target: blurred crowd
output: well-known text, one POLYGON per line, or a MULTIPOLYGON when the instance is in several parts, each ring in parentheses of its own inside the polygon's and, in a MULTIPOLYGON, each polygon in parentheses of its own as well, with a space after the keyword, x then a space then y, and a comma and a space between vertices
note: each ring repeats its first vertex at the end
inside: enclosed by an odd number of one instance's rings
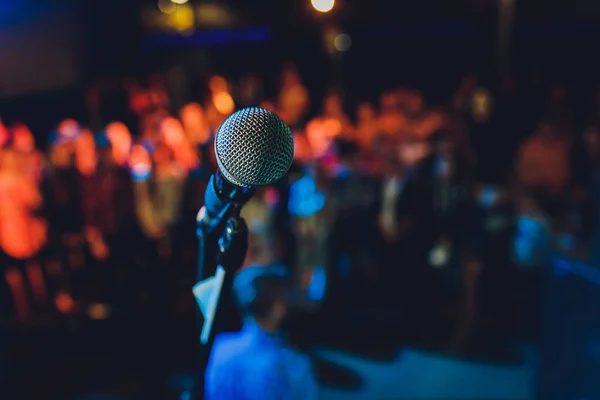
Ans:
POLYGON ((569 87, 559 84, 538 88, 521 87, 514 79, 504 78, 496 88, 485 84, 475 75, 465 76, 446 104, 431 106, 419 90, 407 87, 387 88, 376 102, 351 102, 337 90, 328 91, 321 104, 315 104, 297 69, 286 65, 278 82, 278 95, 266 100, 261 77, 250 75, 234 81, 217 75, 207 78, 205 96, 189 104, 159 76, 142 81, 124 80, 91 88, 86 97, 89 121, 63 120, 50 135, 35 134, 23 123, 0 124, 0 240, 2 276, 7 287, 5 313, 21 323, 32 323, 40 313, 72 313, 91 303, 144 304, 175 313, 193 312, 191 293, 196 271, 195 216, 201 206, 208 178, 216 169, 212 139, 221 122, 238 107, 259 106, 275 111, 293 130, 296 156, 288 177, 274 187, 262 188, 242 211, 250 230, 250 247, 245 264, 282 262, 293 270, 298 285, 308 297, 338 310, 370 301, 401 307, 418 322, 452 306, 472 324, 481 313, 515 326, 515 310, 533 293, 550 251, 558 246, 568 252, 592 242, 595 225, 596 166, 600 158, 600 96, 588 116, 579 117, 571 112, 569 87), (119 107, 120 121, 103 121, 102 109, 119 107), (126 96, 116 99, 105 95, 116 87, 126 96))

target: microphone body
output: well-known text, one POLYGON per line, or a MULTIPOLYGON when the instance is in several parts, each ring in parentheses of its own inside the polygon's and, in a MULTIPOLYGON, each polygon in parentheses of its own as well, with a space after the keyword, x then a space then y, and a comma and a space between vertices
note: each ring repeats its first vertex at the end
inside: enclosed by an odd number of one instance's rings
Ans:
POLYGON ((229 116, 221 125, 217 131, 214 142, 218 172, 211 177, 205 192, 205 204, 197 217, 198 227, 205 234, 212 232, 231 216, 232 211, 239 211, 255 192, 257 187, 273 184, 285 176, 292 163, 294 151, 293 138, 290 129, 275 113, 262 108, 250 107, 238 111, 229 116))
POLYGON ((199 374, 190 395, 192 399, 201 399, 203 395, 203 375, 216 333, 214 327, 223 323, 223 309, 229 301, 234 272, 241 267, 247 250, 247 227, 240 215, 241 207, 252 197, 257 188, 275 183, 286 175, 292 163, 294 151, 293 138, 289 127, 275 114, 263 108, 249 107, 238 111, 229 116, 221 125, 217 131, 214 143, 218 167, 218 172, 211 176, 205 192, 205 204, 197 215, 198 257, 198 282, 194 287, 193 292, 202 315, 201 343, 205 345, 200 355, 199 374), (217 266, 215 275, 207 278, 204 275, 204 265, 208 258, 207 255, 216 255, 217 266), (210 238, 212 243, 216 236, 216 232, 222 232, 216 243, 216 249, 206 247, 206 239, 210 238))
POLYGON ((212 233, 227 220, 232 211, 241 207, 253 196, 256 191, 255 189, 236 186, 226 180, 218 170, 216 174, 211 175, 205 191, 204 204, 198 215, 198 227, 204 234, 208 235, 212 233))

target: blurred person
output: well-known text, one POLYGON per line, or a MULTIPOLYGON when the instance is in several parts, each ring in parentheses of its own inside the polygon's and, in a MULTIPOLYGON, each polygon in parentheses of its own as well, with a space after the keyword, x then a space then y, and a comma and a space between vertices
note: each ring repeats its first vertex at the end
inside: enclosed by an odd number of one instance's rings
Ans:
POLYGON ((196 257, 194 253, 196 244, 195 236, 188 233, 194 231, 196 223, 196 215, 198 211, 204 204, 204 196, 210 175, 216 170, 216 160, 211 130, 205 110, 200 104, 191 102, 182 107, 179 114, 187 140, 177 156, 178 160, 186 165, 189 171, 189 176, 186 182, 185 191, 182 207, 182 213, 180 226, 182 249, 183 264, 193 263, 196 257))
POLYGON ((376 214, 377 228, 376 234, 379 239, 379 272, 381 276, 379 296, 387 304, 404 307, 408 314, 412 313, 411 304, 419 298, 415 290, 423 290, 423 266, 416 258, 415 245, 411 235, 415 223, 419 223, 414 214, 416 205, 410 204, 413 200, 414 191, 405 193, 405 188, 409 178, 410 169, 403 166, 395 153, 391 152, 383 157, 381 176, 378 183, 378 198, 376 214))
POLYGON ((105 129, 106 135, 109 141, 112 151, 112 157, 115 163, 121 167, 125 167, 129 159, 132 143, 131 133, 125 124, 119 121, 108 124, 105 129))
POLYGON ((174 154, 181 148, 182 148, 187 139, 184 129, 180 121, 173 117, 169 116, 162 119, 159 124, 160 141, 169 147, 174 154))
POLYGON ((303 84, 298 69, 290 64, 285 66, 282 72, 281 80, 277 102, 277 108, 285 122, 292 128, 297 128, 299 124, 303 123, 303 119, 308 111, 310 104, 309 92, 303 84))
POLYGON ((141 145, 136 145, 132 153, 131 166, 134 182, 134 193, 135 211, 143 232, 147 238, 160 244, 165 257, 170 254, 170 240, 172 231, 178 219, 179 215, 183 185, 185 176, 175 162, 173 152, 164 142, 158 142, 152 154, 148 154, 148 150, 141 145))
POLYGON ((98 156, 95 139, 93 133, 88 129, 84 129, 74 142, 74 156, 75 166, 80 174, 83 176, 91 176, 96 170, 98 162, 98 156))
MULTIPOLYGON (((75 243, 78 233, 82 232, 82 218, 79 185, 79 175, 74 162, 74 143, 65 139, 61 139, 66 132, 58 133, 58 137, 50 144, 48 164, 45 173, 44 185, 47 213, 49 220, 49 226, 52 231, 50 237, 54 244, 53 248, 75 243)), ((77 133, 79 129, 78 123, 76 129, 77 133)))
POLYGON ((23 172, 29 175, 36 181, 40 183, 42 179, 43 161, 43 155, 35 148, 35 140, 32 132, 25 124, 18 122, 11 125, 12 134, 11 149, 16 152, 16 155, 25 159, 24 164, 29 168, 23 172))
POLYGON ((432 208, 434 220, 434 243, 428 255, 430 266, 435 270, 441 272, 440 277, 443 290, 447 290, 450 295, 455 294, 459 286, 460 250, 465 237, 465 228, 462 223, 468 215, 468 207, 471 203, 470 199, 472 180, 471 172, 465 159, 460 157, 450 133, 446 131, 439 131, 432 138, 433 146, 433 152, 426 164, 431 170, 431 180, 432 208))
POLYGON ((195 146, 187 137, 182 124, 179 120, 173 117, 166 117, 160 122, 161 142, 167 145, 171 151, 174 157, 174 164, 186 177, 191 174, 193 175, 198 172, 201 162, 199 154, 195 146))
POLYGON ((199 103, 189 103, 180 109, 179 116, 181 121, 186 135, 193 145, 201 146, 209 142, 211 138, 211 132, 206 117, 204 108, 199 103))
POLYGON ((484 183, 478 183, 473 190, 473 201, 468 204, 468 212, 464 221, 465 235, 462 245, 461 270, 462 302, 461 317, 451 345, 451 351, 458 353, 473 350, 470 346, 489 335, 490 330, 512 328, 507 325, 515 312, 512 293, 508 288, 515 287, 514 276, 514 243, 520 235, 515 236, 518 214, 512 192, 501 179, 494 182, 488 180, 484 183))
POLYGON ((241 332, 219 334, 215 340, 205 374, 205 400, 223 399, 232 400, 240 399, 250 400, 293 399, 310 400, 318 398, 318 388, 315 376, 309 359, 287 345, 281 330, 291 305, 291 284, 287 268, 278 266, 268 267, 256 265, 241 269, 234 278, 233 291, 244 321, 241 332))
MULTIPOLYGON (((133 206, 133 195, 130 175, 127 164, 120 164, 121 159, 114 157, 121 152, 116 153, 110 141, 99 149, 99 161, 96 173, 96 183, 101 192, 94 201, 95 214, 98 222, 97 226, 111 248, 115 247, 116 251, 122 250, 123 241, 135 233, 135 214, 133 206)), ((119 251, 122 256, 123 251, 119 251)))
MULTIPOLYGON (((432 164, 431 166, 434 179, 439 186, 434 188, 434 209, 442 218, 451 217, 456 210, 460 203, 468 197, 471 174, 467 164, 457 151, 455 143, 450 133, 446 131, 439 131, 431 138, 433 151, 431 160, 432 164)), ((448 221, 449 226, 453 224, 448 221)))
POLYGON ((415 284, 406 289, 410 291, 406 296, 411 299, 407 312, 409 320, 413 320, 414 334, 422 334, 439 315, 440 302, 446 303, 457 295, 460 287, 460 254, 461 244, 464 238, 464 226, 466 207, 469 203, 470 183, 469 169, 456 152, 454 145, 446 132, 442 131, 433 135, 428 144, 421 148, 415 148, 415 154, 403 155, 417 162, 407 172, 406 179, 396 207, 397 225, 401 228, 404 252, 402 258, 415 284))
POLYGON ((213 130, 211 129, 209 119, 204 109, 200 104, 194 103, 189 103, 180 110, 180 117, 184 130, 189 141, 196 150, 199 157, 200 168, 197 178, 206 179, 216 170, 216 156, 213 144, 213 130))
POLYGON ((219 92, 214 92, 211 97, 212 105, 214 106, 214 110, 218 113, 218 118, 215 122, 219 122, 214 126, 218 125, 228 116, 235 110, 235 103, 230 93, 225 91, 221 91, 219 92))
POLYGON ((379 132, 378 119, 377 111, 370 103, 364 102, 357 107, 356 115, 357 123, 354 137, 359 145, 364 149, 370 149, 372 146, 379 132))
POLYGON ((25 260, 35 256, 45 244, 47 239, 46 235, 47 225, 45 221, 36 216, 36 211, 43 205, 43 199, 34 176, 27 172, 33 159, 21 157, 14 149, 3 153, 0 162, 0 247, 5 254, 14 259, 25 260))
POLYGON ((74 142, 75 167, 78 173, 78 190, 80 194, 79 200, 81 205, 83 228, 83 233, 92 254, 97 260, 105 260, 109 255, 109 249, 98 223, 111 225, 115 223, 115 217, 114 212, 106 216, 101 213, 105 210, 99 211, 97 207, 104 205, 103 192, 98 191, 99 178, 98 170, 99 160, 99 156, 94 135, 89 129, 83 129, 74 142))
POLYGON ((305 130, 306 138, 310 147, 310 152, 315 159, 319 159, 327 155, 331 151, 334 139, 341 134, 341 124, 336 119, 327 119, 317 118, 312 120, 306 125, 305 130))
MULTIPOLYGON (((454 264, 463 234, 461 221, 465 218, 466 206, 469 202, 471 178, 470 172, 465 160, 460 157, 448 131, 439 131, 431 139, 433 152, 423 163, 427 185, 427 190, 431 196, 428 200, 432 208, 433 227, 432 231, 434 243, 429 252, 429 263, 432 268, 440 270, 449 270, 454 264)), ((457 277, 447 277, 451 280, 457 277)))
POLYGON ((32 153, 35 149, 35 140, 33 134, 29 128, 23 123, 18 122, 11 125, 12 135, 12 140, 11 147, 16 151, 23 154, 32 153))
POLYGON ((290 175, 291 180, 289 197, 287 205, 294 241, 295 256, 294 261, 294 283, 301 291, 309 296, 311 301, 321 302, 325 294, 324 290, 320 293, 310 293, 308 284, 315 271, 322 271, 326 280, 328 253, 327 248, 330 232, 332 211, 331 207, 332 203, 328 200, 329 194, 328 182, 325 169, 317 163, 302 165, 290 175))
POLYGON ((322 110, 322 117, 325 119, 332 119, 338 121, 341 127, 341 135, 348 139, 352 138, 354 134, 354 127, 351 122, 350 119, 343 109, 342 100, 338 94, 332 93, 325 97, 322 110))
POLYGON ((376 227, 375 219, 376 202, 375 183, 360 167, 358 148, 354 143, 341 139, 336 141, 335 148, 338 163, 330 170, 331 188, 330 186, 332 214, 331 241, 329 246, 333 277, 331 281, 339 280, 338 294, 332 295, 338 297, 340 302, 348 301, 349 288, 357 284, 365 284, 374 285, 377 278, 377 272, 375 268, 375 261, 371 256, 375 239, 374 234, 376 227))
POLYGON ((571 142, 567 136, 555 125, 544 121, 539 126, 521 145, 518 153, 516 169, 518 180, 524 187, 536 192, 538 200, 543 202, 543 206, 555 217, 561 212, 562 197, 571 177, 571 164, 570 160, 571 142))
POLYGON ((241 216, 247 223, 249 235, 248 238, 248 248, 246 257, 244 261, 244 266, 256 264, 269 265, 279 261, 280 255, 276 244, 274 228, 274 213, 278 195, 274 188, 267 187, 259 189, 255 195, 246 203, 241 212, 241 216))
POLYGON ((15 316, 19 322, 28 322, 33 308, 33 302, 41 304, 47 300, 47 288, 43 270, 37 257, 45 246, 47 241, 47 222, 37 215, 43 203, 38 183, 33 175, 27 172, 32 169, 31 163, 36 161, 30 157, 24 157, 15 150, 11 149, 3 151, 0 160, 0 266, 9 288, 12 297, 15 316))
POLYGON ((114 157, 115 153, 109 140, 107 143, 101 142, 97 145, 98 160, 95 171, 91 174, 80 176, 80 187, 85 237, 92 255, 102 268, 91 272, 94 274, 92 287, 87 289, 85 295, 93 296, 93 300, 114 301, 121 296, 127 297, 130 290, 125 287, 130 283, 126 279, 132 268, 134 255, 138 250, 138 233, 134 208, 133 191, 129 171, 118 164, 114 157))
POLYGON ((398 97, 398 93, 393 91, 382 92, 379 100, 380 106, 379 125, 382 136, 386 136, 389 138, 395 138, 399 136, 406 125, 407 119, 405 115, 401 113, 400 104, 398 97))
POLYGON ((81 127, 77 121, 73 119, 66 119, 61 121, 57 127, 57 132, 58 136, 53 139, 66 142, 72 141, 79 135, 81 131, 81 127))
POLYGON ((547 214, 539 207, 534 196, 530 193, 525 193, 520 195, 516 202, 516 208, 518 213, 512 253, 515 263, 522 269, 527 269, 544 268, 550 255, 552 231, 551 230, 551 220, 547 214))
POLYGON ((214 75, 209 78, 208 86, 209 86, 210 93, 205 107, 207 120, 211 131, 215 131, 225 119, 228 116, 235 110, 235 103, 231 92, 230 83, 223 77, 218 75, 214 75))
POLYGON ((396 215, 396 208, 403 188, 404 180, 403 172, 400 163, 392 156, 384 160, 384 167, 382 171, 382 182, 381 205, 378 217, 378 223, 380 231, 385 241, 392 243, 396 243, 399 237, 403 236, 396 215))

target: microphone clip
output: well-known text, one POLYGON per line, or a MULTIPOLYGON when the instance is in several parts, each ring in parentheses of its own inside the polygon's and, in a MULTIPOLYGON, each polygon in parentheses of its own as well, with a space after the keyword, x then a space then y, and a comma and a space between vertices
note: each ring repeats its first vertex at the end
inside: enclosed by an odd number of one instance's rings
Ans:
POLYGON ((222 228, 227 221, 233 216, 239 216, 241 209, 246 202, 256 193, 256 189, 236 186, 227 181, 218 171, 210 177, 205 194, 204 205, 199 212, 197 218, 197 234, 212 235, 217 229, 222 228))

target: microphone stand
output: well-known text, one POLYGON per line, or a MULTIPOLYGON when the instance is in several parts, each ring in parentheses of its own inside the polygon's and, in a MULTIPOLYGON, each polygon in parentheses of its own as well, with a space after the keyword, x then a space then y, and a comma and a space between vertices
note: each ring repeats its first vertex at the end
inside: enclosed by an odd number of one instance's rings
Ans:
MULTIPOLYGON (((193 386, 190 392, 189 400, 202 400, 204 396, 204 377, 209 358, 216 335, 227 325, 227 316, 233 312, 232 291, 233 278, 235 274, 241 267, 245 258, 248 246, 248 230, 244 219, 239 216, 243 204, 230 203, 227 207, 232 207, 227 211, 228 218, 225 222, 223 232, 218 240, 216 258, 218 265, 224 269, 225 273, 211 331, 207 343, 200 348, 197 375, 193 386)), ((203 229, 199 219, 197 231, 198 242, 198 281, 205 279, 206 249, 206 241, 212 232, 207 232, 203 229)), ((197 319, 201 330, 205 315, 197 319)))

